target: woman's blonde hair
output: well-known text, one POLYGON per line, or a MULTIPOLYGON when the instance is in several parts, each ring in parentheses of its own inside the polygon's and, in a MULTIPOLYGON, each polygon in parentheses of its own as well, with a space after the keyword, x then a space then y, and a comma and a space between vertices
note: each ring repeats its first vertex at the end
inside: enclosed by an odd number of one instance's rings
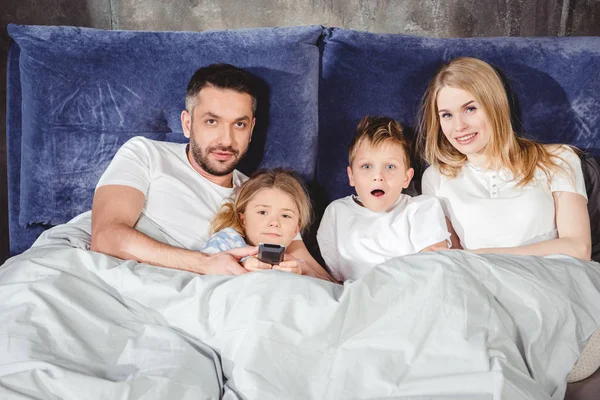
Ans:
POLYGON ((424 95, 420 112, 417 145, 419 153, 427 163, 438 168, 440 172, 453 178, 457 176, 460 170, 467 163, 467 157, 454 148, 442 132, 438 113, 437 102, 439 91, 446 86, 464 90, 470 93, 487 116, 491 134, 485 152, 491 163, 490 168, 508 168, 512 173, 519 187, 526 185, 533 180, 536 168, 540 168, 550 179, 550 172, 558 168, 557 160, 561 158, 554 154, 543 144, 518 136, 514 131, 511 123, 508 97, 499 74, 491 65, 479 59, 464 57, 459 57, 444 65, 437 73, 430 83, 424 95))
POLYGON ((301 231, 308 227, 311 221, 311 204, 307 191, 299 177, 292 171, 280 168, 273 169, 262 169, 257 171, 244 183, 239 188, 234 195, 233 199, 226 201, 222 206, 211 222, 210 229, 211 234, 226 228, 231 227, 244 237, 246 237, 242 222, 240 215, 244 213, 247 205, 254 195, 263 189, 277 189, 289 195, 294 202, 299 212, 299 226, 301 231))

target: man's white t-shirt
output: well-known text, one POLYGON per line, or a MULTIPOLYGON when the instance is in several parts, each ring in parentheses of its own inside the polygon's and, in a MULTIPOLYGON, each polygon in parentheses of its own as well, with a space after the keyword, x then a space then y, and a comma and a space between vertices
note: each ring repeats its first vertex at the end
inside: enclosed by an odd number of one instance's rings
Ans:
POLYGON ((587 198, 584 180, 579 157, 573 150, 565 146, 556 154, 564 160, 558 162, 562 168, 553 172, 549 182, 544 172, 538 168, 532 181, 524 187, 517 187, 510 170, 488 170, 479 168, 469 163, 462 168, 458 176, 453 179, 440 173, 437 168, 429 167, 425 172, 422 179, 422 193, 436 196, 440 199, 446 215, 450 220, 460 240, 462 247, 470 250, 482 248, 514 247, 557 238, 558 234, 555 219, 555 207, 552 193, 560 191, 577 193, 587 198))
POLYGON ((360 205, 350 196, 336 200, 329 205, 325 211, 318 230, 317 239, 321 253, 333 276, 340 281, 359 278, 368 272, 375 266, 395 257, 416 253, 432 245, 449 239, 450 235, 447 228, 442 208, 438 199, 432 196, 422 196, 412 197, 402 194, 391 209, 385 212, 376 213, 360 205))
POLYGON ((119 149, 114 158, 100 179, 96 188, 107 185, 124 185, 140 190, 145 196, 145 202, 142 212, 149 219, 164 233, 175 241, 181 248, 200 251, 209 237, 210 222, 220 207, 224 199, 232 195, 234 189, 241 185, 248 177, 236 170, 233 174, 233 188, 226 188, 211 182, 198 173, 191 165, 187 157, 186 145, 152 140, 142 137, 134 137, 128 141, 119 149))

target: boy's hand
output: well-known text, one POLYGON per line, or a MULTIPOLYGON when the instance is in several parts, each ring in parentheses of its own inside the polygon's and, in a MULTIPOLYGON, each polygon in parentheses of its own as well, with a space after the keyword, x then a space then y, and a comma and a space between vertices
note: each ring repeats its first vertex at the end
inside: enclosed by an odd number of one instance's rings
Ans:
POLYGON ((301 275, 302 273, 302 265, 304 261, 287 254, 284 254, 284 261, 278 264, 273 266, 273 269, 281 270, 282 271, 289 272, 301 275))
POLYGON ((249 271, 255 271, 272 269, 272 266, 270 264, 262 262, 255 257, 254 256, 250 256, 242 262, 242 264, 245 269, 249 271))

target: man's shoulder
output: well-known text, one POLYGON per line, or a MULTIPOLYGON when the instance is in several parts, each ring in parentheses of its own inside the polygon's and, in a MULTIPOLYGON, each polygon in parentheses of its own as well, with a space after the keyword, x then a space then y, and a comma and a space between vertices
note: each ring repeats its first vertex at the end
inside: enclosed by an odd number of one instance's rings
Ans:
POLYGON ((135 147, 148 149, 165 150, 171 150, 171 151, 180 149, 187 144, 183 143, 180 143, 163 141, 150 139, 146 137, 142 136, 135 136, 128 140, 122 145, 125 147, 135 147))
POLYGON ((240 186, 250 178, 240 171, 236 169, 233 172, 232 181, 234 189, 240 186))

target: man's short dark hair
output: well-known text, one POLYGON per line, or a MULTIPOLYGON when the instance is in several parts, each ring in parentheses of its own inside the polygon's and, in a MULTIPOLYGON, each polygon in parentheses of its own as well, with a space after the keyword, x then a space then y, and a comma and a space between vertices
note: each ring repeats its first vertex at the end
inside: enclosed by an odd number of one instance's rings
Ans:
POLYGON ((223 63, 219 64, 214 64, 198 69, 189 81, 186 92, 186 108, 188 112, 192 113, 198 95, 202 89, 208 86, 212 86, 219 89, 229 89, 241 93, 245 93, 250 95, 252 99, 252 109, 253 115, 256 111, 257 103, 256 83, 255 77, 248 72, 232 65, 223 63))

